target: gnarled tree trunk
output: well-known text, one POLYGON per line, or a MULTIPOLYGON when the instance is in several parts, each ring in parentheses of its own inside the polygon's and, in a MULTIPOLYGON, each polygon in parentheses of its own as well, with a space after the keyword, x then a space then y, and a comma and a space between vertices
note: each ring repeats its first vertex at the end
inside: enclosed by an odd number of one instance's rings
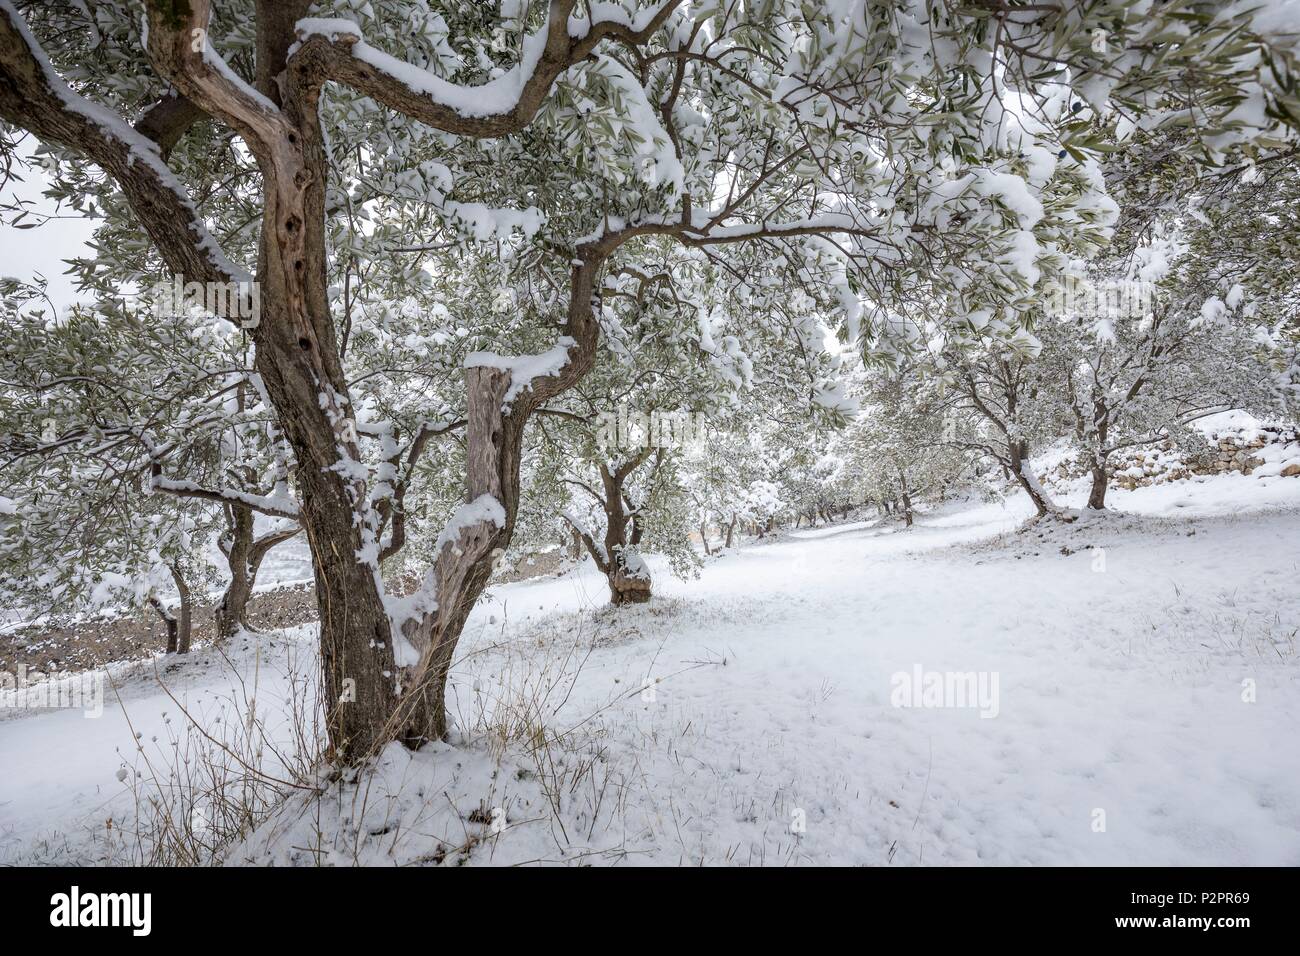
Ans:
POLYGON ((402 633, 420 654, 417 664, 403 671, 404 691, 380 737, 401 740, 414 747, 427 740, 444 738, 447 731, 446 685, 455 650, 467 617, 489 581, 495 560, 508 547, 515 527, 520 491, 520 462, 526 423, 536 407, 572 387, 592 368, 599 335, 597 277, 608 253, 598 244, 582 249, 586 256, 575 260, 570 277, 570 297, 564 332, 573 341, 567 348, 567 361, 557 374, 534 380, 506 405, 505 396, 513 383, 511 370, 487 366, 467 368, 466 479, 465 507, 470 515, 462 525, 454 519, 425 582, 435 595, 401 625, 402 633))
POLYGON ((231 639, 241 628, 246 627, 246 608, 253 587, 248 572, 249 556, 252 550, 254 517, 251 507, 227 505, 226 510, 230 535, 230 543, 226 553, 230 581, 214 613, 215 639, 218 643, 231 639))
MULTIPOLYGON (((372 62, 352 55, 360 37, 349 32, 307 37, 289 60, 295 25, 308 12, 309 0, 255 0, 257 96, 241 83, 205 40, 211 14, 210 0, 145 3, 148 54, 159 73, 186 100, 183 110, 149 114, 168 128, 141 133, 96 105, 94 112, 52 72, 11 7, 0 8, 0 116, 40 136, 84 153, 117 182, 163 261, 188 280, 225 284, 246 279, 244 272, 226 260, 188 197, 157 159, 197 117, 206 115, 232 129, 253 153, 263 180, 263 219, 256 276, 261 313, 247 328, 256 346, 255 367, 296 461, 298 506, 291 510, 308 538, 319 609, 324 716, 333 757, 355 764, 395 738, 417 743, 446 733, 445 686, 448 667, 466 616, 486 585, 494 558, 509 543, 517 511, 519 454, 526 421, 539 404, 573 386, 591 367, 599 334, 596 277, 614 248, 639 232, 631 228, 605 233, 572 249, 571 296, 564 326, 566 362, 558 373, 526 384, 507 409, 503 405, 510 369, 468 369, 469 433, 468 502, 491 496, 490 516, 454 528, 434 561, 432 599, 400 624, 400 634, 418 650, 418 663, 398 671, 392 617, 385 599, 375 547, 384 517, 367 497, 370 490, 327 296, 325 199, 328 171, 317 105, 325 82, 344 82, 437 129, 470 137, 499 137, 525 128, 557 78, 609 36, 640 44, 665 24, 681 0, 670 0, 636 28, 611 18, 576 38, 567 28, 574 0, 552 2, 552 26, 513 107, 468 117, 372 62)), ((229 498, 211 489, 204 497, 229 498)), ((284 514, 275 503, 266 513, 284 514)))
MULTIPOLYGON (((595 563, 608 580, 611 605, 648 602, 651 596, 651 578, 637 551, 644 531, 637 514, 625 490, 626 479, 652 454, 648 447, 622 464, 611 468, 602 461, 599 466, 602 482, 600 502, 605 515, 606 527, 603 546, 598 546, 588 532, 577 528, 595 563)), ((706 528, 702 525, 701 532, 707 554, 708 548, 706 528)), ((661 452, 656 454, 656 468, 662 459, 661 452)))
POLYGON ((1042 517, 1059 511, 1032 472, 1028 458, 1027 444, 1023 441, 1008 440, 1009 469, 1021 487, 1030 498, 1035 507, 1038 517, 1042 517))
POLYGON ((230 639, 242 630, 251 630, 247 617, 247 608, 262 561, 272 548, 298 534, 300 530, 297 526, 271 532, 260 537, 254 537, 254 514, 248 506, 231 504, 226 506, 230 527, 230 543, 226 553, 230 581, 214 613, 215 639, 220 642, 230 639))
POLYGON ((1108 470, 1095 458, 1090 468, 1091 482, 1087 505, 1088 509, 1105 510, 1105 501, 1109 480, 1108 470))

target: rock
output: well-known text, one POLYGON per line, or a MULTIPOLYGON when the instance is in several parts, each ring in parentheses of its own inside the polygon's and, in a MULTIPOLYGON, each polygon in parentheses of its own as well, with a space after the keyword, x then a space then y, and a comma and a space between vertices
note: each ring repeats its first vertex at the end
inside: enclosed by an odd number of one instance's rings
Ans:
POLYGON ((1280 473, 1282 477, 1291 477, 1300 476, 1300 463, 1292 463, 1283 468, 1280 473))

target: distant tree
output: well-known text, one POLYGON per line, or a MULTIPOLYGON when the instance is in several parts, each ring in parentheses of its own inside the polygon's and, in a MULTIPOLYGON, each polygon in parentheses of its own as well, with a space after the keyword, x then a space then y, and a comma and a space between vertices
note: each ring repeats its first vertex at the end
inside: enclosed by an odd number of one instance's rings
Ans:
POLYGON ((942 382, 919 363, 905 360, 901 364, 871 369, 865 376, 862 392, 862 410, 846 431, 843 442, 850 469, 872 500, 898 502, 905 526, 912 526, 916 502, 951 491, 968 464, 966 453, 948 444, 948 414, 942 382))
POLYGON ((0 327, 0 376, 7 385, 0 397, 0 458, 16 508, 14 526, 0 560, 20 603, 40 593, 73 608, 115 600, 163 607, 162 592, 173 586, 181 598, 176 649, 189 650, 192 594, 213 577, 207 554, 214 546, 225 556, 229 582, 217 608, 216 632, 219 640, 246 626, 246 608, 261 560, 270 548, 298 533, 293 519, 256 532, 252 507, 241 499, 261 500, 259 484, 286 502, 290 461, 243 365, 244 343, 182 309, 160 324, 145 316, 75 306, 65 317, 52 317, 44 306, 34 309, 27 293, 11 284, 1 306, 6 319, 0 327), (59 582, 54 592, 36 585, 40 580, 59 582), (189 479, 170 478, 172 470, 181 470, 189 479))
POLYGON ((1172 439, 1186 446, 1193 420, 1234 407, 1263 413, 1274 401, 1271 344, 1277 332, 1247 317, 1242 288, 1229 273, 1186 260, 1186 246, 1176 233, 1135 249, 1128 269, 1099 270, 1094 283, 1071 290, 1064 313, 1042 321, 1039 332, 1043 348, 1038 362, 1047 387, 1041 400, 1063 404, 1069 438, 1092 482, 1086 507, 1103 510, 1114 456, 1126 449, 1172 439))

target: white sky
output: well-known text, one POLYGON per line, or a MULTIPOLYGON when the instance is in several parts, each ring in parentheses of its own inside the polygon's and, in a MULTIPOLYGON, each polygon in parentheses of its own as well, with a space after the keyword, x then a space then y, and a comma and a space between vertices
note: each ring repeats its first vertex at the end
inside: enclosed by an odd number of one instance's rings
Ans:
MULTIPOLYGON (((31 281, 38 272, 48 280, 48 292, 56 307, 61 311, 78 300, 71 277, 63 274, 67 268, 64 259, 89 254, 83 246, 90 237, 97 221, 83 218, 59 218, 49 220, 33 229, 16 229, 0 224, 0 274, 31 281)), ((31 167, 19 171, 24 178, 22 183, 10 183, 0 190, 0 198, 7 203, 17 198, 34 203, 33 210, 52 214, 57 211, 55 203, 41 195, 48 182, 40 168, 31 167)), ((29 216, 24 222, 40 222, 35 216, 29 216)), ((71 210, 64 209, 63 215, 73 214, 71 210)))

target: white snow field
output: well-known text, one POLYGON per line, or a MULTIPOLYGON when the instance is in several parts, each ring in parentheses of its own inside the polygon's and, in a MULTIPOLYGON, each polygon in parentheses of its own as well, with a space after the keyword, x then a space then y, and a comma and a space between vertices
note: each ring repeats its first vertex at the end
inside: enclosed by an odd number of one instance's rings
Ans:
MULTIPOLYGON (((1300 480, 1229 475, 1112 493, 1113 514, 1052 531, 1015 532, 1029 513, 1027 502, 949 505, 906 531, 865 520, 744 546, 707 563, 697 581, 677 581, 658 565, 653 603, 616 613, 607 610, 605 581, 588 570, 496 588, 473 614, 453 676, 458 746, 434 745, 412 755, 394 744, 371 775, 327 784, 322 794, 299 790, 225 859, 230 863, 551 863, 723 865, 1090 864, 1300 864, 1300 669, 1300 480), (974 706, 901 706, 894 676, 918 671, 972 675, 986 696, 974 706)), ((0 861, 96 862, 120 857, 131 782, 145 786, 178 735, 177 754, 187 752, 185 719, 148 667, 114 675, 123 689, 97 721, 73 712, 12 713, 0 726, 0 861)), ((237 718, 251 695, 272 739, 288 743, 287 699, 304 697, 300 676, 314 668, 310 627, 236 647, 232 666, 203 653, 161 677, 217 737, 217 714, 237 718)))

